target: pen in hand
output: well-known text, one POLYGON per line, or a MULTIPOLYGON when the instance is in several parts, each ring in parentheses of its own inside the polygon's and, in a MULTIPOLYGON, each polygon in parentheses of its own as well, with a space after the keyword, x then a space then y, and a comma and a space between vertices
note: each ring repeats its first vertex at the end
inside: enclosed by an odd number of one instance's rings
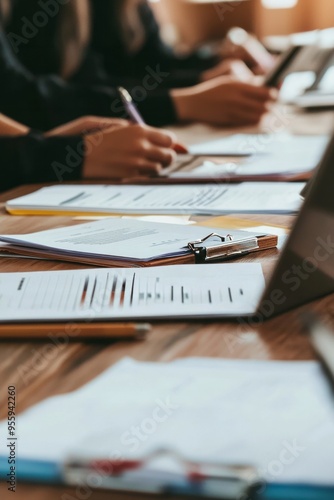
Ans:
MULTIPOLYGON (((126 89, 122 87, 117 87, 122 101, 127 113, 133 122, 140 125, 146 125, 145 121, 138 110, 130 94, 126 89)), ((189 154, 187 149, 183 144, 176 143, 173 147, 174 151, 179 154, 189 154)))

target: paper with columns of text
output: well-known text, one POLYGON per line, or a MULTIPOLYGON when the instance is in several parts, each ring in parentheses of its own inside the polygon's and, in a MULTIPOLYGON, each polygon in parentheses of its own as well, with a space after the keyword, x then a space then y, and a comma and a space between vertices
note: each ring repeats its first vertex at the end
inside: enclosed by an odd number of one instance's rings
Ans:
POLYGON ((181 265, 134 269, 95 269, 81 270, 0 274, 0 322, 41 321, 55 321, 139 319, 218 317, 254 314, 265 285, 261 264, 229 264, 181 265))
POLYGON ((7 210, 12 214, 47 213, 55 214, 67 213, 76 214, 101 213, 126 213, 169 214, 192 214, 217 215, 227 213, 295 213, 299 211, 302 202, 300 194, 306 183, 270 182, 251 182, 238 184, 165 185, 161 186, 147 185, 70 185, 46 187, 31 194, 9 201, 6 205, 7 210))

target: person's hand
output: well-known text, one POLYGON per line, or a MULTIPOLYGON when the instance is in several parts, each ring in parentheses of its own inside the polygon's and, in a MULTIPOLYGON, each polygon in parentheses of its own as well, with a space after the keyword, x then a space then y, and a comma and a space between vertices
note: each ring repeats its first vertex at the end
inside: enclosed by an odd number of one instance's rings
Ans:
POLYGON ((236 46, 225 52, 225 57, 230 58, 235 58, 240 60, 244 62, 254 75, 266 75, 270 71, 271 71, 275 64, 276 58, 268 52, 264 52, 265 48, 263 46, 263 51, 256 50, 257 48, 254 43, 250 42, 244 46, 236 46))
POLYGON ((89 134, 84 137, 86 149, 86 156, 83 169, 83 177, 87 179, 93 179, 122 178, 143 175, 153 176, 158 174, 163 168, 169 165, 174 161, 176 154, 173 149, 176 143, 176 139, 174 135, 168 132, 156 129, 151 127, 139 125, 132 125, 125 127, 119 127, 89 134))
POLYGON ((99 117, 91 116, 85 116, 87 117, 82 117, 68 123, 60 126, 50 131, 45 134, 46 137, 63 136, 84 135, 98 131, 117 127, 121 127, 128 126, 130 122, 126 120, 110 118, 99 117))
POLYGON ((222 76, 229 76, 233 77, 237 80, 247 82, 252 82, 254 78, 254 74, 243 61, 236 59, 227 59, 222 61, 214 67, 209 69, 205 71, 201 74, 201 81, 208 81, 217 77, 222 76))
POLYGON ((251 69, 254 74, 259 75, 265 75, 272 69, 275 63, 275 57, 270 54, 257 38, 241 28, 232 28, 228 33, 222 46, 221 53, 222 58, 233 58, 241 60, 251 69))
POLYGON ((171 93, 179 120, 183 122, 197 121, 219 126, 230 126, 253 125, 258 123, 263 115, 269 110, 269 104, 277 98, 277 90, 236 81, 228 77, 220 77, 204 83, 199 84, 193 87, 172 90, 171 93))

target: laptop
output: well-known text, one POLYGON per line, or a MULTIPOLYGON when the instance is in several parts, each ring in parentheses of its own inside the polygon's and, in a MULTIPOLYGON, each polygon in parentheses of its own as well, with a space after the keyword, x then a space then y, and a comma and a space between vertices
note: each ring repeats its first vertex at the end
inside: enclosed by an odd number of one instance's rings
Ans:
POLYGON ((301 305, 334 292, 334 200, 332 190, 334 179, 333 165, 334 161, 334 137, 333 137, 313 180, 308 186, 304 203, 288 240, 277 263, 273 274, 264 292, 259 305, 258 311, 264 311, 265 304, 269 301, 276 290, 280 291, 283 300, 273 306, 273 313, 277 314, 301 305))
POLYGON ((261 264, 255 263, 237 263, 184 265, 134 269, 98 269, 25 273, 0 273, 0 323, 69 321, 80 320, 84 321, 146 319, 150 320, 246 317, 261 321, 334 292, 334 202, 333 195, 334 173, 334 136, 328 147, 290 235, 280 256, 270 279, 266 285, 261 264))

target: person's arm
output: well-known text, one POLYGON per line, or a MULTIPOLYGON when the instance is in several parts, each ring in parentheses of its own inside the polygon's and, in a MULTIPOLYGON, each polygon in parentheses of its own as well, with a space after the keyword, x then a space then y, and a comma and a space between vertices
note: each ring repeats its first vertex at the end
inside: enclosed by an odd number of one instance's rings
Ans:
MULTIPOLYGON (((0 30, 0 106, 1 112, 20 122, 24 123, 31 128, 42 130, 47 130, 82 116, 93 115, 108 117, 128 118, 121 103, 117 88, 110 86, 102 87, 67 83, 55 76, 35 77, 17 59, 4 32, 0 30)), ((167 89, 154 90, 146 92, 144 88, 143 109, 144 118, 150 125, 161 126, 176 122, 177 118, 172 100, 167 89)))
POLYGON ((56 76, 35 77, 19 62, 4 32, 0 29, 0 106, 1 112, 30 127, 42 130, 46 130, 81 116, 90 115, 124 117, 124 110, 116 107, 112 109, 112 103, 119 97, 116 88, 94 87, 68 84, 56 76))
POLYGON ((174 49, 165 43, 161 37, 160 26, 156 19, 153 11, 148 2, 144 2, 139 8, 139 14, 146 32, 146 42, 141 51, 137 56, 138 61, 138 65, 147 64, 159 63, 167 69, 171 73, 171 77, 175 79, 183 80, 184 86, 189 85, 194 85, 202 80, 201 73, 215 66, 220 60, 219 55, 213 55, 202 49, 197 50, 183 56, 175 53, 174 49))
POLYGON ((44 138, 40 133, 32 132, 28 134, 18 137, 12 137, 4 136, 0 137, 0 155, 2 160, 1 175, 1 191, 9 189, 18 185, 30 183, 71 181, 81 179, 82 171, 84 160, 84 149, 83 138, 79 136, 65 137, 44 138))
POLYGON ((31 132, 27 135, 15 136, 0 136, 0 154, 2 159, 1 180, 1 190, 5 190, 20 184, 45 182, 49 183, 75 181, 81 178, 101 180, 116 179, 144 175, 152 176, 157 174, 165 166, 169 166, 175 158, 174 146, 176 142, 174 135, 164 131, 145 126, 134 125, 105 119, 101 122, 98 117, 87 117, 51 131, 45 135, 35 132, 31 132), (68 134, 65 136, 58 135, 64 133, 68 134))
POLYGON ((120 0, 101 0, 92 3, 94 18, 94 23, 92 47, 97 52, 103 55, 106 68, 111 76, 117 75, 124 79, 142 79, 147 75, 147 67, 169 75, 159 80, 159 88, 181 87, 194 85, 201 81, 201 73, 215 65, 220 59, 216 56, 207 56, 202 52, 195 52, 189 55, 182 57, 175 54, 172 48, 165 44, 160 35, 160 28, 155 18, 153 11, 147 2, 143 2, 133 8, 138 10, 138 18, 141 30, 144 36, 142 46, 135 52, 131 54, 126 46, 119 18, 120 0))
MULTIPOLYGON (((79 117, 87 115, 110 116, 128 119, 116 88, 112 87, 96 87, 80 85, 71 85, 56 77, 35 77, 18 62, 4 33, 0 31, 0 108, 2 112, 32 128, 46 130, 79 117)), ((270 91, 264 89, 260 93, 256 87, 248 85, 243 86, 235 82, 217 78, 209 82, 185 89, 184 92, 164 90, 159 84, 164 75, 156 74, 154 87, 150 78, 148 86, 144 80, 133 88, 128 88, 144 119, 150 125, 161 126, 177 122, 194 121, 213 123, 217 125, 245 124, 258 122, 265 110, 264 102, 270 100, 270 91)))
POLYGON ((171 93, 179 121, 184 122, 198 122, 207 123, 217 126, 230 126, 253 125, 257 124, 265 113, 269 111, 270 105, 277 97, 277 90, 236 81, 227 77, 220 77, 209 81, 202 83, 190 88, 172 90, 171 93))

